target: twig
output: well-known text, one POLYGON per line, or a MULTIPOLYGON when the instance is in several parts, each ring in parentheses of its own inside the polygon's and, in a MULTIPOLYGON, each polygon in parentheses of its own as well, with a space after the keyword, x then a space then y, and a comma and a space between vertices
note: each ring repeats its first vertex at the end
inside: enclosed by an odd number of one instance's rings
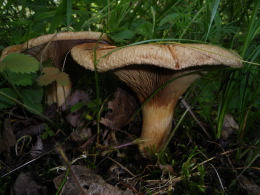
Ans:
POLYGON ((220 183, 220 185, 224 193, 225 194, 226 194, 225 191, 222 181, 215 167, 210 163, 209 164, 211 165, 215 172, 217 176, 220 183))
POLYGON ((60 144, 56 144, 56 147, 58 151, 62 157, 64 161, 66 166, 67 166, 67 169, 69 169, 72 177, 74 181, 78 187, 82 195, 86 195, 85 191, 84 190, 80 184, 80 183, 78 179, 74 173, 70 165, 70 163, 67 157, 60 144))
MULTIPOLYGON (((191 169, 194 170, 198 167, 215 159, 216 157, 217 159, 217 156, 213 156, 215 157, 212 157, 198 164, 194 167, 191 169)), ((238 150, 239 149, 234 149, 232 150, 226 151, 222 153, 218 154, 221 155, 225 155, 233 152, 238 150)))
POLYGON ((129 173, 132 177, 136 177, 136 175, 134 174, 124 166, 110 157, 106 157, 115 163, 123 169, 129 173))
POLYGON ((1 175, 1 178, 3 178, 20 169, 28 165, 42 157, 54 150, 55 149, 52 149, 39 156, 21 165, 10 171, 3 175, 1 175))
POLYGON ((143 194, 139 192, 133 187, 124 182, 120 181, 119 182, 120 184, 126 187, 132 191, 137 194, 143 194))

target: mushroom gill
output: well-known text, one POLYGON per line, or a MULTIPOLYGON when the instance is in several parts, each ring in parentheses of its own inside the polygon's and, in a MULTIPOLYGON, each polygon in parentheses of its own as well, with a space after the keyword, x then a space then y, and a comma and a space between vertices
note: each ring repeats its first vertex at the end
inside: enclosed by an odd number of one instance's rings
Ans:
MULTIPOLYGON (((97 48, 96 55, 98 61, 97 70, 102 72, 107 71, 111 71, 120 79, 132 88, 136 93, 141 103, 144 103, 161 85, 166 85, 146 103, 142 106, 142 113, 143 121, 141 139, 144 141, 139 143, 139 148, 141 152, 146 153, 146 148, 155 148, 155 151, 159 151, 163 146, 170 132, 171 128, 174 109, 179 98, 193 82, 200 77, 198 73, 191 70, 196 66, 196 69, 203 70, 203 65, 211 66, 212 65, 224 65, 237 68, 242 66, 241 59, 237 54, 216 46, 201 44, 171 44, 167 45, 157 44, 147 44, 121 48, 123 49, 101 49, 97 48)), ((93 50, 85 50, 86 44, 81 44, 72 48, 71 53, 75 61, 87 69, 94 70, 93 50)))

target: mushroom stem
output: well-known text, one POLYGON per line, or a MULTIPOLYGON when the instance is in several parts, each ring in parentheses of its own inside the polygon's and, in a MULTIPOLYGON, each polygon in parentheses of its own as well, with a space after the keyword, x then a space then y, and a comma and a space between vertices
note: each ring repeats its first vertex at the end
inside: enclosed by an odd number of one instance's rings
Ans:
POLYGON ((173 99, 173 103, 172 101, 171 104, 165 105, 156 105, 155 102, 151 102, 153 103, 148 102, 142 109, 143 124, 141 138, 142 142, 140 142, 139 147, 140 151, 144 153, 147 153, 146 149, 148 148, 153 150, 158 151, 162 148, 168 136, 172 126, 172 122, 174 110, 174 108, 177 102, 177 100, 173 99))
MULTIPOLYGON (((143 106, 142 111, 143 122, 141 138, 144 141, 139 144, 139 148, 142 153, 145 154, 147 153, 146 149, 148 148, 154 150, 153 152, 159 151, 163 147, 170 132, 172 125, 172 121, 175 108, 179 98, 187 89, 199 76, 198 74, 192 74, 186 75, 184 74, 191 71, 182 71, 184 72, 175 73, 174 79, 175 77, 176 79, 169 83, 165 88, 160 91, 148 102, 143 106), (181 75, 185 75, 180 77, 176 78, 181 75)), ((139 98, 142 103, 142 98, 139 97, 139 98)))

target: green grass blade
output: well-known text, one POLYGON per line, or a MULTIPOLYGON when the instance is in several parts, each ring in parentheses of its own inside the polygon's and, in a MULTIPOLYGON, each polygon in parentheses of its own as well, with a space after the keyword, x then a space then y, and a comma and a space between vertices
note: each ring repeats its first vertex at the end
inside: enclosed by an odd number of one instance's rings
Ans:
POLYGON ((71 0, 67 0, 66 15, 66 22, 68 28, 71 24, 72 10, 72 1, 71 0))
POLYGON ((206 36, 205 41, 207 41, 208 36, 211 29, 212 24, 217 12, 217 10, 219 6, 220 2, 220 0, 215 0, 213 8, 211 12, 211 16, 210 21, 208 28, 208 30, 206 36))

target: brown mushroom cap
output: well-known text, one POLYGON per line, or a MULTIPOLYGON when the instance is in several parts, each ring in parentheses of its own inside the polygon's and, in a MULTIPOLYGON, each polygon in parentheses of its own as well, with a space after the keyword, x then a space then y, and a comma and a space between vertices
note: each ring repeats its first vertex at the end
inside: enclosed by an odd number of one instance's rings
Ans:
POLYGON ((82 43, 93 40, 95 40, 95 43, 101 36, 101 39, 105 41, 109 41, 108 37, 104 34, 103 33, 102 37, 100 32, 83 31, 81 32, 62 32, 54 34, 43 35, 36 38, 31 39, 22 44, 10 46, 4 49, 2 52, 1 56, 0 61, 6 56, 11 53, 19 52, 23 52, 27 50, 33 49, 33 48, 42 46, 41 49, 45 47, 47 43, 54 43, 58 41, 64 41, 68 43, 71 42, 77 42, 74 44, 70 44, 71 46, 70 48, 77 44, 82 43))
MULTIPOLYGON (((154 65, 159 67, 166 68, 174 70, 179 70, 195 66, 210 65, 225 65, 233 67, 241 67, 242 65, 241 60, 239 56, 233 52, 227 50, 217 46, 202 44, 171 44, 167 45, 157 44, 147 44, 143 45, 139 45, 127 47, 118 50, 112 53, 104 58, 100 58, 103 56, 113 51, 113 48, 104 50, 100 49, 97 50, 97 58, 99 61, 97 68, 100 72, 107 71, 135 64, 147 64, 154 65)), ((82 44, 76 46, 72 48, 71 53, 74 59, 81 65, 90 70, 94 70, 94 66, 93 51, 85 50, 86 44, 82 44)))
MULTIPOLYGON (((141 138, 145 141, 139 144, 141 152, 146 153, 145 148, 154 146, 157 151, 162 148, 168 136, 171 129, 172 120, 174 109, 179 98, 193 82, 199 77, 198 73, 193 73, 191 68, 196 66, 201 69, 203 65, 225 65, 233 67, 242 67, 241 58, 236 54, 225 49, 216 46, 200 44, 170 44, 166 45, 158 44, 147 44, 145 45, 137 45, 120 49, 105 48, 101 46, 96 48, 97 66, 97 70, 102 72, 105 71, 111 71, 135 91, 141 103, 143 103, 157 89, 168 81, 173 80, 156 94, 151 100, 142 107, 143 123, 141 138)), ((86 44, 81 44, 72 48, 71 53, 74 60, 87 69, 94 70, 94 49, 90 50, 86 48, 86 44)))
MULTIPOLYGON (((108 38, 105 34, 98 32, 82 31, 84 32, 64 32, 53 34, 43 35, 36 38, 31 39, 22 44, 10 46, 4 49, 1 54, 0 61, 4 59, 8 54, 13 53, 23 53, 31 55, 38 59, 41 63, 49 59, 52 60, 53 64, 57 67, 62 67, 62 66, 67 54, 74 45, 85 43, 91 48, 95 46, 96 42, 100 39, 101 42, 105 43, 110 40, 108 38)), ((47 94, 47 100, 48 104, 57 103, 59 107, 64 103, 66 98, 69 94, 71 89, 71 83, 66 86, 62 86, 57 83, 50 87, 47 94)))

